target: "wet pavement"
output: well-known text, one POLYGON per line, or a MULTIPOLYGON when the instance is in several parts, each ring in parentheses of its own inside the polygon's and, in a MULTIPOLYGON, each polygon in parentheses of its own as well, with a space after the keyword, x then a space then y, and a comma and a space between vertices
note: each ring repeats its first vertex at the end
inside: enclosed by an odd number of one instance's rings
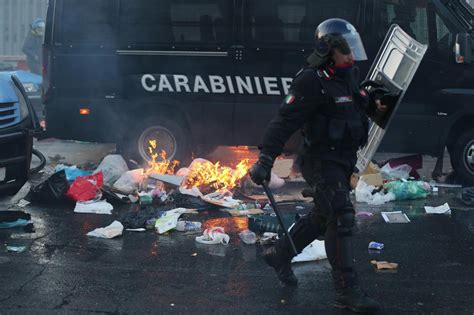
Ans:
MULTIPOLYGON (((186 217, 203 222, 205 227, 222 225, 231 238, 230 245, 205 245, 194 242, 196 234, 173 231, 167 235, 159 235, 151 231, 141 233, 124 231, 123 236, 110 240, 87 237, 86 233, 96 228, 108 225, 121 214, 134 209, 135 205, 125 205, 116 208, 111 215, 73 214, 73 206, 49 206, 29 205, 24 210, 31 214, 35 229, 35 233, 25 233, 22 228, 0 230, 0 242, 4 245, 25 245, 28 249, 21 253, 7 252, 4 246, 0 247, 0 314, 23 313, 244 313, 347 313, 332 308, 333 292, 327 260, 294 265, 295 272, 301 283, 295 288, 288 288, 279 283, 271 268, 267 267, 261 258, 262 247, 258 245, 245 245, 238 239, 238 232, 248 227, 247 217, 232 217, 218 210, 209 210, 186 217)), ((355 256, 361 281, 365 291, 380 301, 386 314, 416 313, 441 313, 474 314, 474 241, 471 233, 466 232, 447 215, 426 215, 423 209, 424 205, 436 206, 448 201, 452 208, 465 209, 454 197, 458 190, 441 188, 438 194, 422 200, 398 202, 376 207, 356 203, 356 210, 374 213, 372 217, 357 215, 357 234, 354 239, 355 256), (386 224, 378 212, 403 209, 412 222, 405 224, 386 224), (373 259, 400 263, 397 272, 377 272, 369 263, 373 259), (386 247, 379 253, 368 252, 367 246, 370 241, 382 242, 386 247)), ((288 213, 296 213, 295 203, 287 203, 282 209, 288 213)), ((305 211, 309 210, 310 204, 305 204, 305 211)))

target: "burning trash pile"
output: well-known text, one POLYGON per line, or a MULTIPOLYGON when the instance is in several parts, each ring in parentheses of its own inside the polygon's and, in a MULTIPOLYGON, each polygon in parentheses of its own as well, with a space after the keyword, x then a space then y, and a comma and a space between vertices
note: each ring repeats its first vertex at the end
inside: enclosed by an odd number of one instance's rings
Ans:
MULTIPOLYGON (((48 203, 75 203, 74 213, 111 214, 117 206, 130 204, 132 211, 125 213, 114 213, 118 221, 100 230, 90 232, 88 236, 103 237, 114 237, 121 234, 123 230, 140 231, 152 229, 161 234, 166 233, 173 229, 181 231, 201 231, 201 222, 185 220, 180 221, 181 216, 188 214, 196 214, 199 210, 218 209, 223 210, 232 216, 240 216, 264 213, 270 207, 251 199, 246 203, 238 199, 234 199, 234 194, 246 177, 251 164, 249 159, 243 159, 233 167, 225 166, 218 162, 214 163, 200 158, 194 159, 190 165, 182 168, 178 161, 170 161, 165 151, 157 152, 157 141, 150 141, 148 147, 151 158, 146 168, 134 169, 130 170, 121 155, 109 155, 104 158, 95 170, 87 171, 74 166, 58 165, 51 171, 52 175, 45 181, 31 189, 29 198, 31 202, 48 203)), ((222 244, 227 237, 211 237, 221 230, 214 229, 195 241, 205 243, 217 238, 222 244)))

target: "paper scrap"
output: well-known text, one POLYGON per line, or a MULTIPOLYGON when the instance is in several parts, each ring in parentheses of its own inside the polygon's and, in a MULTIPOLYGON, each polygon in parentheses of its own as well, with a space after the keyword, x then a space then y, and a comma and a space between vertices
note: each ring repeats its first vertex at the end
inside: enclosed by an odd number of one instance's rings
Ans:
POLYGON ((393 211, 391 212, 381 212, 381 214, 384 219, 386 223, 406 223, 411 222, 407 216, 401 211, 393 211))
POLYGON ((110 216, 112 209, 113 211, 113 206, 105 200, 99 200, 101 201, 83 202, 77 202, 75 207, 74 210, 75 213, 83 213, 104 214, 109 214, 110 216))
POLYGON ((373 265, 378 269, 376 270, 393 270, 398 268, 398 263, 393 263, 385 261, 380 261, 372 260, 371 263, 373 265))
POLYGON ((236 210, 228 210, 224 211, 227 212, 231 214, 233 216, 243 216, 250 215, 263 214, 264 212, 263 210, 255 208, 255 209, 236 210))
POLYGON ((87 236, 102 238, 106 238, 109 239, 122 235, 123 230, 124 228, 122 224, 118 221, 113 221, 110 225, 102 228, 98 228, 88 233, 87 232, 87 236))
POLYGON ((17 206, 21 208, 23 208, 30 204, 30 202, 26 200, 22 199, 18 202, 17 206))
POLYGON ((7 246, 7 251, 12 252, 20 253, 26 250, 26 246, 7 246))
POLYGON ((126 231, 131 232, 144 232, 147 230, 144 228, 129 228, 127 229, 126 230, 126 231))
POLYGON ((451 210, 448 203, 446 203, 442 205, 437 207, 426 206, 424 207, 427 214, 450 214, 451 212, 451 210))
POLYGON ((292 259, 291 263, 312 261, 326 259, 327 257, 326 251, 325 248, 324 241, 316 240, 303 249, 303 251, 292 259))

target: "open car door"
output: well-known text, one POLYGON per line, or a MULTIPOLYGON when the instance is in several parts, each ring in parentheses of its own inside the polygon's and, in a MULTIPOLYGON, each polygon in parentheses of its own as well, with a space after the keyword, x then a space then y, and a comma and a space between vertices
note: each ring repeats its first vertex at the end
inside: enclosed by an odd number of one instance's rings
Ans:
POLYGON ((365 82, 370 82, 373 84, 367 88, 369 92, 378 86, 382 86, 389 91, 388 103, 383 101, 390 108, 387 112, 380 116, 372 118, 373 122, 369 132, 369 137, 367 145, 358 151, 358 160, 356 166, 359 172, 365 171, 368 165, 377 150, 394 115, 417 70, 428 47, 418 42, 405 33, 400 26, 394 24, 390 28, 378 53, 376 58, 369 71, 365 82))

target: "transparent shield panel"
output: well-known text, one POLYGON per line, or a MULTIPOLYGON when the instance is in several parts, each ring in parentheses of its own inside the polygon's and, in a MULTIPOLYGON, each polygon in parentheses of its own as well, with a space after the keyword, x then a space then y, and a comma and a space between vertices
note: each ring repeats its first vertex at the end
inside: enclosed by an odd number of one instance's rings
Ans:
POLYGON ((467 5, 472 9, 474 10, 474 0, 464 0, 467 5))
POLYGON ((368 144, 358 152, 358 160, 356 166, 360 173, 365 170, 379 146, 394 114, 398 107, 415 74, 422 59, 427 50, 427 46, 420 43, 407 34, 402 28, 397 25, 393 25, 388 32, 376 58, 368 74, 366 79, 382 85, 389 90, 391 97, 386 99, 386 104, 389 108, 388 112, 378 117, 372 117, 374 123, 370 127, 368 144))

